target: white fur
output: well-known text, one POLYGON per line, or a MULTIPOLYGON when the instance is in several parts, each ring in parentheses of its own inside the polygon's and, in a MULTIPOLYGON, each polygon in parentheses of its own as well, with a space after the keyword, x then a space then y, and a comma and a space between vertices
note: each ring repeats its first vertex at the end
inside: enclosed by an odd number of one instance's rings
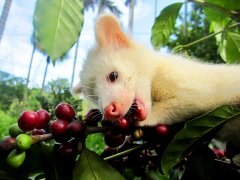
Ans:
MULTIPOLYGON (((106 106, 112 102, 118 102, 121 106, 121 112, 123 115, 127 112, 135 98, 140 98, 145 104, 148 116, 145 120, 139 122, 139 126, 146 126, 160 124, 170 124, 182 121, 194 115, 208 111, 219 106, 227 104, 231 105, 239 103, 240 93, 240 66, 236 65, 219 65, 207 64, 194 60, 190 60, 178 55, 161 55, 135 43, 116 28, 115 32, 120 33, 121 38, 126 38, 127 46, 119 47, 114 45, 114 36, 110 37, 101 37, 109 34, 104 32, 104 27, 101 33, 98 32, 98 28, 96 28, 96 33, 97 39, 103 39, 104 43, 99 43, 89 52, 80 75, 81 80, 80 85, 84 94, 98 104, 102 111, 106 106), (107 80, 108 74, 115 70, 119 73, 119 77, 115 83, 111 83, 107 80), (109 39, 112 41, 108 44, 109 39)), ((104 26, 104 23, 99 22, 98 27, 104 26)), ((110 22, 117 19, 109 17, 110 22)))

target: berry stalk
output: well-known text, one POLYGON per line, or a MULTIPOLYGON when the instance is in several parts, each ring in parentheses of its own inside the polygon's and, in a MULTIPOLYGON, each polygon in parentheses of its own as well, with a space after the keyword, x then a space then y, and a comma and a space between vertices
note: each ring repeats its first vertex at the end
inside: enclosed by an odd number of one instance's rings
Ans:
POLYGON ((52 137, 53 137, 51 133, 47 133, 49 134, 37 135, 33 135, 31 136, 32 140, 32 144, 42 141, 44 141, 52 139, 52 137))
POLYGON ((137 146, 126 150, 110 156, 103 159, 107 161, 108 160, 114 159, 120 157, 127 155, 134 152, 145 148, 146 146, 147 148, 148 143, 145 143, 141 144, 137 146))

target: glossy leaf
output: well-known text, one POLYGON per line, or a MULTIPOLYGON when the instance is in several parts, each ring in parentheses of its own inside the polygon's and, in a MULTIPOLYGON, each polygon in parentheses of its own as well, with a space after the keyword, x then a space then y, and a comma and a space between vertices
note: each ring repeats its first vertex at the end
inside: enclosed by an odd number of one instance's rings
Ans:
POLYGON ((172 4, 163 9, 160 14, 155 20, 155 22, 152 28, 151 42, 154 48, 158 49, 162 46, 166 45, 168 42, 169 38, 173 31, 177 17, 181 8, 183 4, 184 3, 175 3, 173 4, 172 4))
POLYGON ((169 178, 163 175, 157 170, 150 170, 149 172, 148 170, 146 177, 147 175, 147 179, 156 180, 169 180, 169 178))
POLYGON ((33 21, 34 28, 34 32, 37 40, 37 45, 39 49, 40 49, 49 55, 53 61, 65 55, 78 39, 83 25, 83 0, 47 0, 49 1, 42 0, 38 0, 36 4, 33 21))
POLYGON ((73 180, 98 180, 107 179, 122 180, 124 179, 117 170, 116 170, 105 161, 101 158, 95 153, 91 151, 86 148, 84 148, 79 158, 73 171, 73 180))
POLYGON ((228 32, 225 36, 223 40, 219 43, 219 47, 218 49, 219 53, 225 62, 226 61, 228 63, 239 63, 240 61, 240 35, 236 33, 230 32, 228 32))
POLYGON ((46 178, 47 179, 61 180, 62 179, 59 172, 58 171, 56 164, 56 162, 55 162, 53 157, 54 153, 54 152, 51 146, 45 145, 43 145, 42 148, 43 153, 43 157, 44 163, 45 161, 43 168, 44 166, 44 170, 46 178))
POLYGON ((215 22, 219 25, 223 27, 230 21, 230 16, 232 15, 230 11, 232 10, 236 10, 240 8, 240 1, 238 0, 230 0, 232 1, 226 0, 205 0, 205 2, 211 4, 205 7, 204 8, 204 12, 206 16, 210 21, 215 22))
POLYGON ((191 120, 185 123, 185 124, 184 128, 177 133, 166 149, 163 155, 161 163, 164 174, 168 176, 172 168, 181 161, 183 157, 189 153, 190 149, 201 139, 206 136, 212 134, 211 139, 213 135, 213 134, 210 133, 215 133, 216 129, 220 127, 228 120, 240 114, 240 109, 229 106, 224 106, 216 109, 204 115, 191 120))

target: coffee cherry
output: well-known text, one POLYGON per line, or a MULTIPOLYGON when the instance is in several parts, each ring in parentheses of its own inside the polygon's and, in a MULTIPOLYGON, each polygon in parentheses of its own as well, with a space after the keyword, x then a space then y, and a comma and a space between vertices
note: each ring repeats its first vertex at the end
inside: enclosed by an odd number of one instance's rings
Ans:
POLYGON ((214 148, 213 150, 212 148, 212 150, 217 157, 220 158, 224 157, 225 155, 224 151, 223 150, 214 148))
POLYGON ((25 151, 18 151, 15 149, 13 149, 9 154, 7 157, 6 162, 8 165, 14 168, 17 168, 21 166, 25 159, 26 155, 25 151))
POLYGON ((142 117, 144 113, 142 112, 144 112, 144 108, 142 104, 139 99, 135 99, 133 104, 132 105, 131 109, 132 109, 131 113, 134 120, 141 120, 144 118, 142 117))
POLYGON ((29 135, 25 134, 21 134, 16 137, 16 141, 15 145, 16 147, 17 148, 21 150, 26 150, 30 148, 32 144, 32 139, 29 135))
POLYGON ((77 138, 81 138, 83 135, 86 128, 86 127, 83 121, 73 121, 69 123, 67 127, 67 134, 71 137, 77 138))
POLYGON ((64 159, 65 160, 73 160, 76 156, 77 148, 77 144, 73 142, 66 142, 62 144, 61 144, 57 152, 58 156, 64 159))
POLYGON ((157 135, 162 136, 167 136, 169 133, 169 127, 166 125, 159 124, 161 125, 157 125, 155 128, 155 131, 157 135))
POLYGON ((143 139, 142 138, 144 135, 144 133, 142 129, 140 128, 138 128, 134 130, 133 135, 134 139, 137 140, 143 139))
POLYGON ((16 137, 20 134, 24 133, 24 131, 19 128, 18 123, 15 123, 11 125, 8 130, 9 131, 9 135, 12 137, 16 137))
POLYGON ((42 129, 46 127, 47 127, 48 124, 50 120, 50 114, 48 113, 49 112, 43 109, 37 111, 38 116, 38 120, 35 127, 37 129, 42 129))
POLYGON ((85 122, 87 126, 96 126, 94 127, 98 126, 98 122, 102 120, 103 116, 101 112, 97 109, 92 109, 90 110, 89 110, 85 117, 85 122))
POLYGON ((122 118, 116 120, 114 124, 116 128, 117 127, 121 132, 127 132, 130 128, 130 124, 126 118, 122 117, 122 118))
POLYGON ((66 132, 68 124, 69 124, 69 122, 61 119, 56 119, 58 120, 54 120, 50 125, 50 131, 52 134, 54 139, 58 142, 64 142, 68 140, 68 137, 66 132))
POLYGON ((29 131, 34 129, 38 121, 38 117, 37 113, 31 110, 25 110, 27 111, 23 111, 20 115, 18 119, 18 124, 19 128, 23 130, 24 131, 29 131))
POLYGON ((56 115, 58 119, 63 119, 67 121, 72 121, 74 119, 75 115, 75 111, 71 105, 67 103, 61 103, 57 105, 55 109, 55 115, 56 115))
POLYGON ((35 129, 33 130, 32 131, 32 135, 41 135, 46 134, 45 130, 43 129, 35 129))
POLYGON ((12 137, 7 137, 3 139, 2 140, 0 143, 0 152, 1 150, 5 151, 10 150, 14 148, 14 146, 16 139, 12 137))
POLYGON ((125 135, 120 134, 118 135, 114 135, 110 132, 109 132, 105 134, 104 139, 106 144, 110 147, 114 148, 119 146, 123 144, 125 140, 125 135))

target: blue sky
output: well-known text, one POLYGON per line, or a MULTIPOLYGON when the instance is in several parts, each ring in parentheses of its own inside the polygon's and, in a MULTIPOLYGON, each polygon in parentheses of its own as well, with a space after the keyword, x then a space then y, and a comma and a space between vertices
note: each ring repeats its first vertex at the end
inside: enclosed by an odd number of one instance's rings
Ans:
MULTIPOLYGON (((36 0, 13 0, 9 16, 0 46, 0 70, 8 72, 18 76, 26 78, 32 50, 32 46, 30 40, 33 31, 32 20, 36 0)), ((151 28, 153 24, 155 16, 155 8, 154 0, 138 0, 135 8, 134 17, 133 39, 151 48, 150 40, 151 32, 151 28)), ((80 39, 80 44, 78 50, 78 58, 74 83, 75 85, 79 80, 78 76, 82 66, 82 63, 86 56, 87 52, 94 44, 94 30, 93 32, 94 21, 96 17, 96 13, 90 9, 84 13, 84 17, 85 19, 83 28, 80 39)), ((57 63, 54 67, 50 64, 46 81, 48 81, 59 78, 68 78, 70 82, 72 72, 75 47, 73 47, 69 53, 69 58, 63 62, 57 63)), ((34 56, 33 66, 30 78, 30 85, 40 87, 42 82, 44 70, 46 63, 46 57, 37 52, 34 56)), ((125 0, 113 1, 123 13, 120 19, 124 29, 127 31, 128 19, 128 8, 123 5, 125 0)), ((176 2, 181 2, 184 0, 157 0, 157 16, 161 9, 170 4, 176 2)), ((1 11, 5 0, 0 0, 0 13, 1 11)))

